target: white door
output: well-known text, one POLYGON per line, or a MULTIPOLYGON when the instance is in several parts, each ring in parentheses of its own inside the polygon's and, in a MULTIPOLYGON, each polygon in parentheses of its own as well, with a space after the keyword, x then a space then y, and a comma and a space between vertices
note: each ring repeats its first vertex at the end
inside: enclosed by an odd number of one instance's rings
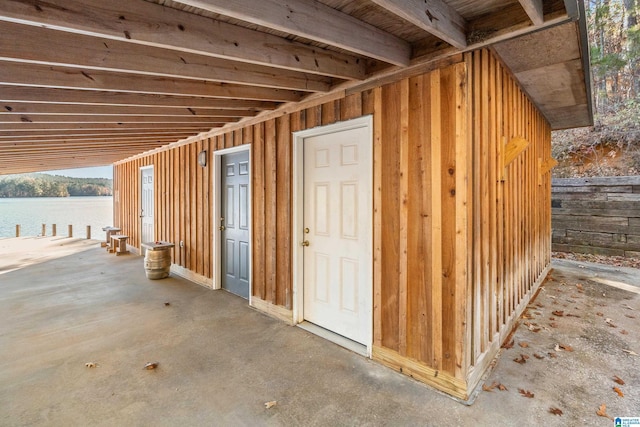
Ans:
POLYGON ((367 126, 304 138, 304 167, 303 224, 304 230, 303 281, 303 318, 308 321, 364 345, 368 345, 371 335, 372 267, 372 203, 371 130, 367 126))
MULTIPOLYGON (((141 168, 141 210, 140 214, 141 220, 141 239, 142 243, 154 241, 154 171, 153 167, 141 168)), ((142 253, 144 256, 144 248, 141 248, 142 253)))
POLYGON ((221 159, 221 182, 220 207, 221 215, 219 228, 221 232, 221 287, 248 300, 250 291, 249 277, 250 269, 250 235, 249 230, 250 218, 250 198, 249 189, 250 185, 249 174, 250 169, 249 160, 249 150, 223 155, 221 159))

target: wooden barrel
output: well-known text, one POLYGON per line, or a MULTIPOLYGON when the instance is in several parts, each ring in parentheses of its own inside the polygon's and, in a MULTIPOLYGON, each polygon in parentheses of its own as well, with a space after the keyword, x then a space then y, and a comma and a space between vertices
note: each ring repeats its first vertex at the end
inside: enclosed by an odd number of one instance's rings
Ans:
POLYGON ((162 279, 168 277, 170 273, 171 257, 170 248, 161 248, 163 249, 151 250, 147 249, 145 254, 144 265, 147 278, 153 280, 162 279))

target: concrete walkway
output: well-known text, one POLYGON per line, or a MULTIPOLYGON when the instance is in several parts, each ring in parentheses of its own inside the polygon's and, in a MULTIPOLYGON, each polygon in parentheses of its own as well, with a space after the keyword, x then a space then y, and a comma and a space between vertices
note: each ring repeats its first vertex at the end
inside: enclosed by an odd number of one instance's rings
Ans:
MULTIPOLYGON (((473 406, 463 405, 422 384, 295 327, 291 327, 248 308, 246 301, 222 291, 212 291, 176 277, 151 282, 145 278, 142 258, 133 255, 117 257, 107 253, 95 243, 76 247, 77 252, 12 270, 0 268, 0 425, 104 426, 143 425, 165 426, 260 425, 314 426, 355 425, 491 426, 556 425, 612 425, 612 421, 594 414, 602 402, 611 416, 640 416, 640 359, 622 350, 639 353, 638 322, 621 314, 640 314, 640 295, 599 283, 584 281, 586 303, 598 310, 603 290, 616 298, 608 301, 619 328, 614 332, 600 316, 561 319, 579 324, 587 322, 593 334, 607 333, 600 352, 587 348, 596 342, 571 328, 563 337, 563 326, 536 334, 523 324, 515 334, 516 347, 505 351, 485 383, 501 382, 509 390, 482 391, 473 406), (613 391, 612 374, 623 377, 625 398, 618 397, 613 391), (511 360, 527 352, 544 354, 544 361, 531 357, 524 366, 511 360), (554 342, 573 346, 574 352, 554 352, 554 342), (521 396, 518 387, 535 392, 534 399, 521 396), (563 416, 549 414, 549 407, 562 407, 563 416), (143 369, 148 362, 158 362, 156 370, 143 369), (265 402, 278 402, 267 410, 265 402), (526 340, 529 348, 517 347, 526 340), (94 362, 95 369, 84 366, 94 362)), ((548 319, 554 301, 565 298, 556 288, 571 287, 566 299, 575 292, 574 276, 556 269, 553 283, 547 284, 530 315, 548 319)), ((5 251, 0 257, 6 265, 17 265, 5 251)), ((10 245, 7 240, 0 241, 0 248, 10 245)))

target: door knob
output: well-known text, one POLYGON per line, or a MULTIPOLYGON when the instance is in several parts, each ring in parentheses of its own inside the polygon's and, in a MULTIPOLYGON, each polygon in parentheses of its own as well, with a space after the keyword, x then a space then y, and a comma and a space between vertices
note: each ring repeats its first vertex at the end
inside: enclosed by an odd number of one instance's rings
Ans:
POLYGON ((307 240, 306 240, 302 242, 301 245, 306 247, 307 246, 311 245, 309 244, 311 243, 307 240))
POLYGON ((221 225, 220 227, 219 225, 219 230, 222 231, 223 231, 227 228, 223 225, 221 225))

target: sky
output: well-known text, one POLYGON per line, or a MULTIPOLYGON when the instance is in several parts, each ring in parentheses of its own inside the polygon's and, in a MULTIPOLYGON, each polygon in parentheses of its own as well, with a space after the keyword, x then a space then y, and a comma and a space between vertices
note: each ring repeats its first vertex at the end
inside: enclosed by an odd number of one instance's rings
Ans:
POLYGON ((69 169, 63 170, 57 170, 42 172, 47 174, 78 178, 106 178, 113 179, 113 168, 110 164, 109 166, 94 167, 86 168, 69 169))

